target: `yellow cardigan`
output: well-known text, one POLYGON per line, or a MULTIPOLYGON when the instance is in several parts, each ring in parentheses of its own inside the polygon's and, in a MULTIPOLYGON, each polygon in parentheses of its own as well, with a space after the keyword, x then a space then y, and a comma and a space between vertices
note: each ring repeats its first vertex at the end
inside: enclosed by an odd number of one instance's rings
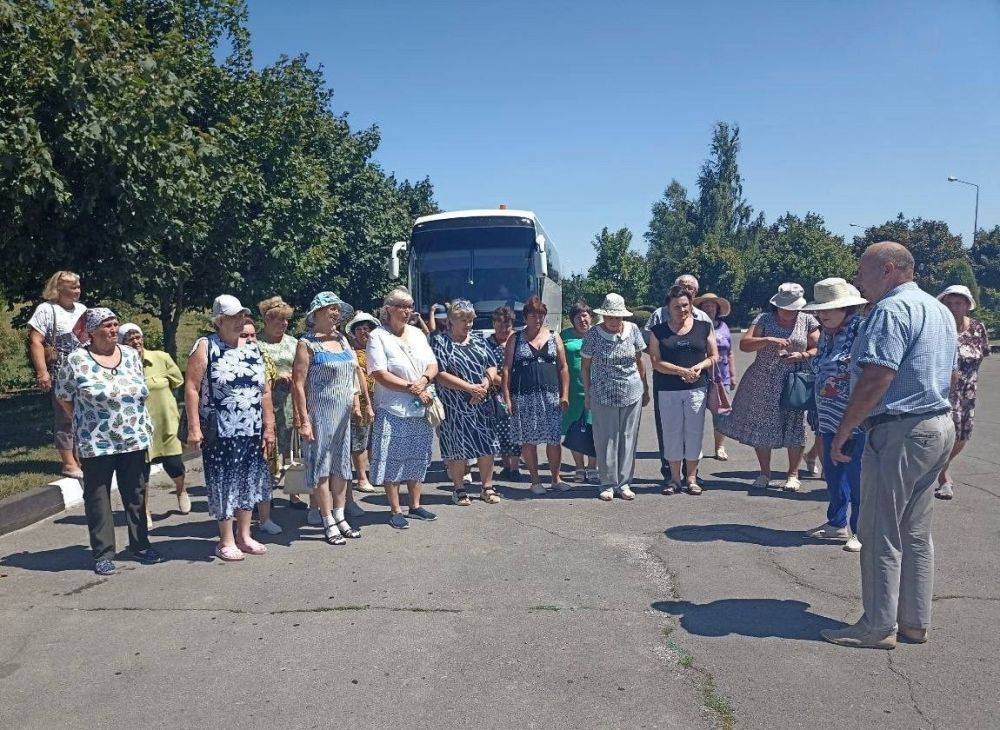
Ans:
POLYGON ((145 379, 149 390, 149 395, 146 403, 153 430, 151 445, 148 451, 149 461, 164 456, 180 455, 184 448, 177 436, 179 422, 179 412, 177 402, 172 391, 182 385, 183 377, 177 365, 165 351, 145 350, 143 357, 145 379))

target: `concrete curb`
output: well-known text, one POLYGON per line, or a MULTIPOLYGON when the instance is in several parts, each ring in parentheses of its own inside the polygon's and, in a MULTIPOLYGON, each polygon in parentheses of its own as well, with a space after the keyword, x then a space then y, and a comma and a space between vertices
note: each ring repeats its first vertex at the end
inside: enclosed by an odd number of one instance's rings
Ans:
MULTIPOLYGON (((83 503, 82 481, 68 477, 63 477, 48 484, 21 492, 0 500, 0 536, 23 528, 83 503)), ((162 465, 154 464, 149 475, 154 476, 163 471, 162 465)), ((113 477, 111 488, 113 492, 118 490, 116 481, 113 477)), ((186 455, 185 461, 194 457, 186 455)))

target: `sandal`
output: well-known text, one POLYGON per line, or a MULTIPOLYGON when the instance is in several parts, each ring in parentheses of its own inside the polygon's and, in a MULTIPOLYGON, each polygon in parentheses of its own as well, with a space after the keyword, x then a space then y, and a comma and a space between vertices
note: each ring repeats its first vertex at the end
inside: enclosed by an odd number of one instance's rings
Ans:
POLYGON ((254 555, 264 555, 267 551, 267 547, 255 540, 252 539, 244 543, 237 543, 237 548, 245 554, 254 555))
POLYGON ((500 497, 496 490, 492 488, 482 489, 480 496, 481 500, 489 504, 496 504, 501 501, 500 497))
POLYGON ((336 522, 337 529, 344 538, 356 539, 361 537, 361 530, 353 527, 345 520, 340 520, 336 522))
POLYGON ((340 546, 347 544, 347 541, 340 531, 335 523, 324 527, 325 540, 328 544, 340 546))
POLYGON ((661 493, 665 495, 672 495, 680 491, 681 486, 679 482, 675 481, 670 481, 667 485, 662 488, 661 493))
POLYGON ((452 498, 453 503, 459 506, 471 506, 471 501, 466 491, 462 490, 453 491, 452 498))
POLYGON ((215 550, 215 555, 224 561, 230 562, 241 561, 245 559, 244 553, 238 548, 232 545, 218 545, 215 550))
POLYGON ((693 496, 701 495, 703 491, 702 487, 696 483, 689 483, 686 490, 689 495, 695 495, 693 496))

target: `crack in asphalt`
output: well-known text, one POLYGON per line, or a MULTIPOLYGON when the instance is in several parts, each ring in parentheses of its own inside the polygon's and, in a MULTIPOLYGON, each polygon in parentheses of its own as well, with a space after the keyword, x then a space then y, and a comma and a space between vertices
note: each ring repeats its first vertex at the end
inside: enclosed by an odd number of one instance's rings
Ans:
MULTIPOLYGON (((320 606, 269 610, 252 610, 228 607, 154 607, 132 606, 105 606, 83 607, 52 605, 43 605, 33 606, 21 610, 45 609, 74 612, 91 613, 116 612, 182 613, 187 612, 218 613, 251 616, 274 616, 294 614, 327 613, 362 611, 377 611, 428 614, 456 614, 471 611, 481 612, 489 609, 477 607, 463 608, 379 605, 367 604, 339 604, 330 606, 320 606)), ((515 607, 514 610, 523 610, 531 614, 542 612, 550 613, 583 611, 598 612, 621 612, 621 607, 581 605, 534 604, 526 607, 515 607)))
POLYGON ((887 666, 889 671, 901 678, 906 684, 913 709, 922 720, 929 724, 932 729, 937 727, 934 721, 925 714, 917 701, 913 683, 910 678, 896 667, 893 661, 891 652, 887 652, 887 666))
POLYGON ((809 582, 778 562, 771 551, 765 551, 769 561, 778 571, 784 574, 791 579, 794 584, 804 588, 814 590, 820 593, 847 601, 860 601, 860 596, 855 594, 842 594, 809 582))
POLYGON ((574 542, 583 542, 575 537, 568 536, 539 525, 520 519, 510 514, 504 514, 505 517, 524 527, 532 528, 546 533, 563 540, 574 542))
POLYGON ((934 596, 932 600, 935 602, 949 600, 970 600, 983 601, 1000 602, 1000 596, 980 596, 956 594, 947 594, 949 595, 934 596))

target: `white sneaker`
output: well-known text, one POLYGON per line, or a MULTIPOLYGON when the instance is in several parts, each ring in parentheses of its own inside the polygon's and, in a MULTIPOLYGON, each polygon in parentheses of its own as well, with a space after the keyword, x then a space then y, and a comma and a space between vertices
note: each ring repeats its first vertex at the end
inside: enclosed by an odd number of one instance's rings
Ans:
POLYGON ((860 552, 862 548, 862 544, 856 535, 851 535, 843 547, 844 551, 855 553, 860 552))
POLYGON ((801 489, 801 483, 797 476, 789 476, 784 483, 782 488, 784 491, 797 492, 801 489))
POLYGON ((546 493, 546 489, 544 485, 540 483, 535 483, 530 486, 530 490, 532 494, 539 495, 543 495, 546 493))
POLYGON ((322 517, 318 509, 310 508, 307 514, 307 524, 314 526, 322 526, 323 522, 322 517))
POLYGON ((259 529, 270 535, 276 535, 282 533, 282 527, 270 519, 267 520, 259 525, 259 529))
POLYGON ((355 519, 366 514, 365 510, 353 500, 348 500, 345 506, 345 517, 349 519, 355 519))
POLYGON ((470 485, 473 483, 473 479, 471 473, 468 473, 463 476, 463 482, 468 485, 470 485))
POLYGON ((727 461, 729 458, 728 454, 724 446, 722 446, 717 449, 716 454, 716 459, 720 461, 727 461))
POLYGON ((605 489, 600 492, 599 497, 603 501, 609 502, 613 500, 614 496, 614 490, 610 487, 605 489))
POLYGON ((635 493, 631 490, 629 485, 624 485, 618 492, 618 496, 626 500, 633 500, 635 497, 635 493))
POLYGON ((827 523, 809 532, 809 536, 816 539, 835 540, 841 540, 846 541, 851 537, 851 533, 847 527, 843 527, 837 528, 827 523))

